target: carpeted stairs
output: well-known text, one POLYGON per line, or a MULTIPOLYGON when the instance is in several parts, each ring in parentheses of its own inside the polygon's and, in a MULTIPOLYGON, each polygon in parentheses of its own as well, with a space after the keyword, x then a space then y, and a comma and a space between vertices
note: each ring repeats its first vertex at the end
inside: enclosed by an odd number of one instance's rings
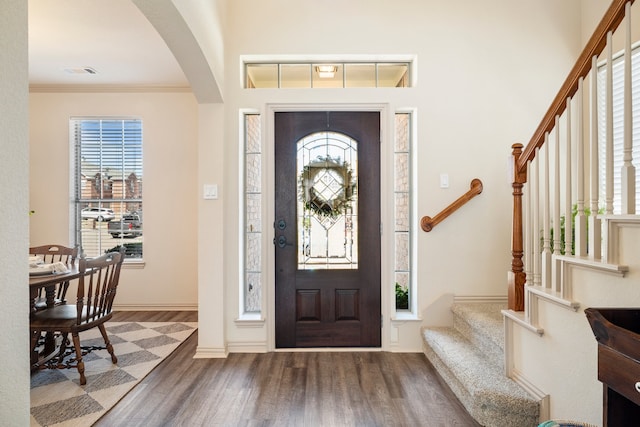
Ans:
POLYGON ((453 304, 454 327, 423 327, 422 332, 424 353, 472 416, 483 426, 509 426, 526 427, 539 425, 540 403, 513 381, 504 375, 504 333, 503 318, 500 310, 506 308, 504 304, 484 303, 453 304))

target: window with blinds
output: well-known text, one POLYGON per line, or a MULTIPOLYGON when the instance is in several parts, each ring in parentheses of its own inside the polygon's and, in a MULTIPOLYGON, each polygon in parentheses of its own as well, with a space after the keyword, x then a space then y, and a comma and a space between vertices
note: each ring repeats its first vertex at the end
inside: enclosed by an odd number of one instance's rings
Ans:
POLYGON ((141 260, 143 252, 142 194, 143 186, 143 143, 142 121, 135 118, 71 118, 70 123, 70 133, 74 156, 74 171, 72 175, 73 201, 75 224, 74 236, 82 254, 88 257, 95 257, 109 251, 119 250, 122 245, 126 248, 126 261, 141 260))
MULTIPOLYGON (((621 172, 623 164, 624 128, 624 55, 614 59, 612 66, 613 94, 613 179, 614 183, 613 214, 620 214, 622 210, 621 189, 621 172)), ((604 205, 606 178, 606 86, 607 68, 605 64, 598 67, 598 129, 600 176, 600 203, 604 205)), ((636 46, 632 51, 631 57, 632 103, 632 142, 633 146, 632 157, 632 165, 640 172, 640 46, 636 46)), ((640 190, 640 174, 636 173, 636 188, 640 190)), ((640 198, 636 198, 636 212, 640 212, 640 198)))

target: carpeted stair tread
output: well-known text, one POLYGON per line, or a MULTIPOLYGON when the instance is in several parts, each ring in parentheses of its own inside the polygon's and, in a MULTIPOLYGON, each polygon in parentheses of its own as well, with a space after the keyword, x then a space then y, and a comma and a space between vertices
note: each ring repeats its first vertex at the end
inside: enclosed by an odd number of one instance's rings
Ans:
POLYGON ((484 353, 491 356, 495 360, 502 366, 504 357, 504 322, 501 310, 506 309, 506 304, 494 303, 459 303, 453 305, 451 309, 454 315, 454 328, 461 333, 475 346, 484 353))
POLYGON ((513 381, 505 376, 500 364, 484 355, 459 332, 452 328, 442 327, 428 327, 421 329, 425 346, 425 354, 432 363, 472 416, 483 425, 537 425, 540 403, 513 381))

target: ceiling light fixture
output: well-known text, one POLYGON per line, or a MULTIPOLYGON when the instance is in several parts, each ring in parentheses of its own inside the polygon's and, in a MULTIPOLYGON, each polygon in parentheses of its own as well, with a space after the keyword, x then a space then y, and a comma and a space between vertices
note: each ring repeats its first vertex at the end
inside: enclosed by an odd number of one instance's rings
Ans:
POLYGON ((315 69, 318 74, 320 78, 333 78, 338 69, 338 67, 334 65, 319 65, 315 67, 315 69))

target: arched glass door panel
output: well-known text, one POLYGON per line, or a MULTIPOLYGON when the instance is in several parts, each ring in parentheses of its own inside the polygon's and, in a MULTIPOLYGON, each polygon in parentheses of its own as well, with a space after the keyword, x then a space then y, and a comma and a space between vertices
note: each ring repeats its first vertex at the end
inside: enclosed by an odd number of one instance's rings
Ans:
POLYGON ((345 134, 334 132, 316 132, 297 141, 297 178, 299 195, 297 205, 298 237, 298 270, 326 269, 358 269, 358 173, 357 142, 345 134))

